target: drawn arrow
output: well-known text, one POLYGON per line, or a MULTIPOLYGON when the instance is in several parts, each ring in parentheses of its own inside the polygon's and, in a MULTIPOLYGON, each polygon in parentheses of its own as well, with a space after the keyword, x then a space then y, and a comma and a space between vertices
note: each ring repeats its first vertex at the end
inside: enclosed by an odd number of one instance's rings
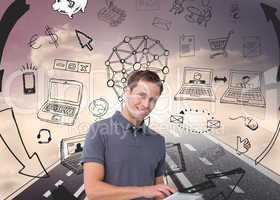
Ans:
POLYGON ((261 6, 265 14, 266 18, 268 22, 271 21, 273 25, 275 31, 277 35, 279 51, 279 63, 277 75, 276 79, 279 83, 280 79, 280 22, 276 15, 277 9, 270 6, 266 4, 262 3, 260 3, 261 6))
POLYGON ((8 38, 9 34, 16 23, 19 19, 21 17, 29 10, 29 5, 26 4, 25 0, 15 0, 7 9, 1 19, 0 24, 0 62, 1 64, 2 56, 6 42, 8 38))
POLYGON ((48 173, 44 167, 37 153, 35 151, 31 156, 28 152, 25 145, 20 132, 14 113, 13 109, 11 108, 7 108, 5 109, 0 111, 0 121, 1 119, 0 128, 0 137, 9 151, 20 164, 22 167, 18 172, 19 174, 35 178, 46 178, 50 177, 48 173), (40 170, 40 172, 44 172, 45 173, 41 176, 37 175, 40 173, 33 172, 36 170, 40 170))
POLYGON ((82 48, 87 47, 88 49, 88 50, 92 51, 93 49, 92 45, 91 47, 91 43, 93 40, 91 37, 82 32, 78 30, 75 30, 76 34, 77 37, 82 48))
POLYGON ((274 145, 276 141, 279 136, 280 130, 280 121, 279 121, 275 132, 269 143, 260 155, 259 154, 255 160, 255 165, 258 165, 267 155, 271 150, 274 145))
POLYGON ((215 82, 219 81, 223 81, 225 83, 227 80, 227 78, 225 77, 222 78, 215 76, 214 79, 215 82))

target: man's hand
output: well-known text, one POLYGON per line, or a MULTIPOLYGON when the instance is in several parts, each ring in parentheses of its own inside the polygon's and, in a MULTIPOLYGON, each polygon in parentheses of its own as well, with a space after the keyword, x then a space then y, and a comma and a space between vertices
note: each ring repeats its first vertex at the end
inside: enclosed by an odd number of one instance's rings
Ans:
POLYGON ((142 191, 143 193, 143 197, 148 198, 156 198, 154 197, 160 198, 164 198, 171 195, 172 194, 176 192, 177 191, 173 188, 165 184, 156 184, 158 185, 148 186, 144 186, 142 191))

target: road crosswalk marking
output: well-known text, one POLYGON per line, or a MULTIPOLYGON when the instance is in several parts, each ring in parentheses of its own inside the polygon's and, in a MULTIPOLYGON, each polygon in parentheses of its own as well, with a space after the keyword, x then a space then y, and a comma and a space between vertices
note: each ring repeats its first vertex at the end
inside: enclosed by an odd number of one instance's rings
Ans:
POLYGON ((207 158, 203 157, 199 157, 199 158, 205 165, 212 166, 213 165, 207 158))
POLYGON ((197 151, 192 145, 188 144, 185 144, 183 145, 191 151, 197 151))

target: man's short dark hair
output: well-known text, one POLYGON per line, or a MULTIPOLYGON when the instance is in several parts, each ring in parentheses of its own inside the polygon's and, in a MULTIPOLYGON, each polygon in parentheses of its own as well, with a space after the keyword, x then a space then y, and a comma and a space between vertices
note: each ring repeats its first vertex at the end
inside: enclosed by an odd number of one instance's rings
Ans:
POLYGON ((146 81, 154 83, 158 85, 160 89, 160 94, 162 93, 163 89, 163 84, 157 73, 154 72, 149 70, 138 70, 140 71, 135 71, 130 74, 128 78, 127 85, 132 91, 137 85, 139 81, 146 81))

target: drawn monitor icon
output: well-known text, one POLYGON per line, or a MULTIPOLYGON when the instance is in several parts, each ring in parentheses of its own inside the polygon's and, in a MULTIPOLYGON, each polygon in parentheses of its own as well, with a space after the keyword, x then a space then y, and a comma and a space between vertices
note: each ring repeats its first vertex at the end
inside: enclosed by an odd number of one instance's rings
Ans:
POLYGON ((49 81, 48 98, 41 108, 37 115, 40 120, 49 122, 50 123, 69 125, 73 125, 76 118, 78 114, 82 97, 82 90, 83 88, 82 83, 73 80, 55 79, 50 79, 49 81))
POLYGON ((182 86, 174 98, 176 100, 195 100, 210 101, 214 101, 216 100, 212 86, 212 81, 213 73, 211 69, 207 69, 203 68, 200 69, 196 68, 190 68, 186 67, 184 68, 183 81, 182 86))
POLYGON ((264 97, 262 94, 261 87, 261 80, 262 74, 261 72, 245 71, 231 71, 230 74, 230 79, 228 88, 222 97, 220 101, 222 103, 238 104, 251 106, 264 107, 266 105, 264 97))

